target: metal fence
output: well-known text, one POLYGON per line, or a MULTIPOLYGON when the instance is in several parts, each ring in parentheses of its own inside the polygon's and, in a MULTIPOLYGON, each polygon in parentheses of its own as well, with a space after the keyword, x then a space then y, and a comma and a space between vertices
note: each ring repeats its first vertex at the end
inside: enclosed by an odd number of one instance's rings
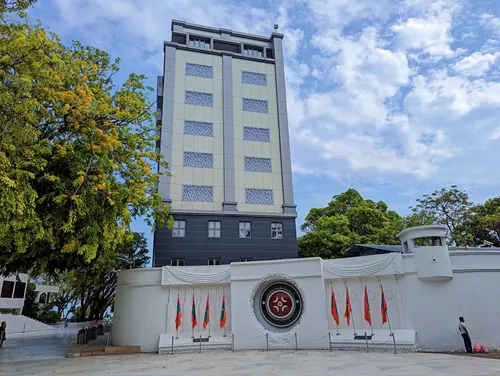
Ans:
MULTIPOLYGON (((328 333, 324 336, 320 338, 308 338, 300 336, 295 332, 291 338, 284 342, 277 344, 272 342, 271 347, 281 346, 285 346, 293 342, 295 350, 300 350, 303 343, 323 341, 328 338, 327 348, 331 351, 336 350, 376 352, 392 352, 396 354, 399 352, 412 352, 416 351, 416 347, 412 344, 397 344, 394 333, 391 333, 390 338, 385 342, 380 342, 374 343, 370 341, 371 336, 366 333, 362 336, 364 343, 360 342, 347 342, 332 341, 331 333, 328 333)), ((230 343, 203 343, 201 334, 196 340, 199 343, 175 345, 175 339, 172 335, 171 345, 167 347, 160 347, 159 354, 171 354, 192 352, 221 351, 235 351, 235 341, 242 340, 252 340, 265 339, 266 352, 270 350, 270 346, 269 333, 264 335, 249 337, 236 336, 232 334, 230 343)))

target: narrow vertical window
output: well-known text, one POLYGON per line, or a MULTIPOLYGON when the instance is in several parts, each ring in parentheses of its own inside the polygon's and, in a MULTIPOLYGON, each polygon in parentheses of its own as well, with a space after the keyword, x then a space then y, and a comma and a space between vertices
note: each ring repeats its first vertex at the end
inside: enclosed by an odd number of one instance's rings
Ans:
POLYGON ((283 239, 283 234, 282 223, 271 223, 271 238, 274 239, 283 239))
POLYGON ((185 220, 175 220, 173 225, 172 232, 172 237, 185 237, 185 229, 186 225, 185 224, 185 220))
POLYGON ((221 236, 221 222, 219 221, 209 221, 208 224, 208 237, 213 238, 220 238, 221 236))
POLYGON ((251 238, 251 223, 249 222, 240 222, 239 225, 239 237, 242 238, 251 238))

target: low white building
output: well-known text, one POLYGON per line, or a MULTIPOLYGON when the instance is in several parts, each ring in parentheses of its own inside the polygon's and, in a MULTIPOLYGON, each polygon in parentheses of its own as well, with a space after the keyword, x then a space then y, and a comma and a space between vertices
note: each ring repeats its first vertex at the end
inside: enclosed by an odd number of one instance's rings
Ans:
POLYGON ((140 345, 143 351, 184 351, 199 344, 199 336, 203 338, 202 347, 221 348, 231 346, 235 349, 295 349, 360 348, 368 345, 373 348, 391 349, 395 345, 399 351, 428 350, 462 350, 463 344, 458 328, 458 317, 464 315, 474 343, 486 344, 492 349, 500 348, 498 318, 500 311, 500 252, 488 250, 450 251, 445 243, 445 226, 423 226, 404 230, 399 235, 404 251, 367 256, 328 260, 317 258, 243 262, 219 266, 171 267, 119 271, 112 341, 114 345, 140 345), (225 301, 227 320, 224 329, 219 328, 223 296, 225 301), (332 315, 332 291, 339 318, 338 326, 332 315), (175 330, 178 305, 182 313, 181 325, 175 330), (350 301, 349 322, 345 316, 347 293, 350 301), (203 326, 207 303, 210 320, 203 326), (367 322, 365 306, 369 307, 371 324, 367 322), (383 322, 383 306, 387 307, 387 321, 383 322), (191 318, 194 310, 197 322, 193 329, 191 318), (381 300, 383 287, 385 300, 381 300))
MULTIPOLYGON (((29 278, 27 274, 20 273, 7 277, 0 277, 0 321, 6 321, 7 325, 7 331, 9 334, 30 332, 48 330, 53 330, 54 328, 50 326, 22 315, 23 308, 24 306, 29 278)), ((40 285, 36 285, 35 290, 37 294, 36 301, 41 304, 50 304, 51 294, 56 294, 59 290, 58 286, 40 285)))
POLYGON ((1 287, 0 298, 0 310, 11 310, 20 316, 24 305, 24 301, 28 283, 28 275, 26 274, 20 273, 14 276, 4 277, 0 276, 0 283, 1 287))

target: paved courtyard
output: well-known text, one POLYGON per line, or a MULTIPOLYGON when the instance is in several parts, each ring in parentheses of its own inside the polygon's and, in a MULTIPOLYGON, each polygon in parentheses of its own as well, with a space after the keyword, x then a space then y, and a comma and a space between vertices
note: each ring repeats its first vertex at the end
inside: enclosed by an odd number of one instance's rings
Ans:
POLYGON ((191 376, 195 375, 218 376, 224 375, 245 376, 255 375, 260 376, 270 375, 274 376, 367 375, 423 375, 427 376, 500 375, 500 360, 437 354, 391 354, 351 352, 305 351, 264 352, 260 351, 246 351, 244 352, 219 352, 196 354, 163 355, 149 354, 118 356, 106 356, 86 358, 58 359, 6 363, 0 364, 0 375, 122 375, 162 375, 167 376, 180 375, 191 376))

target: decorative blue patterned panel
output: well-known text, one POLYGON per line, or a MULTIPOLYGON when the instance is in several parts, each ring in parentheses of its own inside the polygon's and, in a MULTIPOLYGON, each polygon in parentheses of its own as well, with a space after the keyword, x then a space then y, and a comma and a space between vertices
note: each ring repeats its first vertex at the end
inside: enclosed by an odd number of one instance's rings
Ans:
MULTIPOLYGON (((202 106, 213 107, 213 94, 190 91, 186 91, 185 94, 185 102, 186 104, 197 105, 202 106)), ((267 107, 267 103, 266 101, 266 105, 267 107)))
POLYGON ((257 73, 245 71, 242 71, 242 83, 256 85, 263 86, 267 86, 267 79, 266 74, 257 73))
POLYGON ((264 113, 268 113, 268 102, 265 100, 243 98, 242 101, 242 107, 243 111, 255 112, 264 113))
POLYGON ((272 205, 273 203, 273 191, 266 189, 255 189, 245 188, 245 201, 247 204, 251 204, 272 205))
POLYGON ((184 125, 184 134, 187 135, 203 136, 208 137, 213 137, 213 123, 204 122, 196 121, 191 121, 185 120, 184 125))
POLYGON ((247 157, 245 157, 244 161, 244 165, 245 171, 256 172, 272 172, 271 162, 270 158, 247 157))
POLYGON ((183 163, 184 167, 207 168, 213 168, 213 154, 208 153, 192 152, 184 152, 183 163))
POLYGON ((243 131, 244 140, 249 141, 266 142, 270 142, 270 131, 269 129, 253 127, 244 127, 244 133, 243 131))
POLYGON ((185 201, 208 202, 213 202, 213 186, 191 185, 182 185, 182 200, 185 201))
POLYGON ((213 79, 213 68, 212 66, 202 65, 190 63, 186 63, 186 75, 189 76, 193 76, 205 78, 213 79))

